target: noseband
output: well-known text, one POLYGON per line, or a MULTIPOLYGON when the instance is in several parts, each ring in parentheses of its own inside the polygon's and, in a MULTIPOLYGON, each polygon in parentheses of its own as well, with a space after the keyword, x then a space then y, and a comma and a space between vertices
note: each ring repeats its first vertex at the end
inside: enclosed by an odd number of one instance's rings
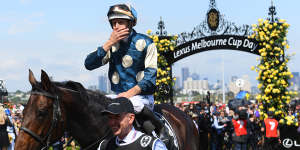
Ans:
POLYGON ((25 127, 20 127, 20 130, 22 130, 26 133, 30 135, 32 137, 37 141, 42 144, 43 147, 42 150, 46 149, 50 147, 50 141, 52 134, 53 129, 56 127, 58 122, 61 117, 61 109, 59 101, 59 99, 58 95, 53 95, 47 92, 43 92, 33 91, 30 93, 33 95, 41 95, 49 98, 54 100, 53 105, 53 116, 50 128, 47 133, 44 137, 42 137, 33 132, 27 128, 25 127))

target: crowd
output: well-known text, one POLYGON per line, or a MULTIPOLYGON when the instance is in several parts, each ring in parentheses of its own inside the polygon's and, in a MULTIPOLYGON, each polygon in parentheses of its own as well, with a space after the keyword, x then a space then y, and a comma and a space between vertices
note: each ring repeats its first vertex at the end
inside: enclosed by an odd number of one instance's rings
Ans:
POLYGON ((24 106, 20 104, 16 105, 11 105, 7 103, 5 104, 0 103, 0 150, 13 150, 14 148, 14 142, 18 133, 19 129, 21 125, 22 116, 22 112, 24 108, 24 106))
MULTIPOLYGON (((281 142, 279 138, 281 133, 275 133, 276 137, 272 140, 268 140, 266 133, 268 127, 265 123, 259 119, 260 115, 258 110, 258 106, 256 103, 239 106, 234 109, 230 108, 227 104, 199 102, 195 104, 191 103, 178 103, 176 106, 192 118, 199 132, 200 138, 200 144, 203 149, 220 150, 226 150, 235 149, 239 150, 246 149, 256 150, 263 149, 274 149, 279 148, 281 142), (242 129, 240 122, 244 121, 245 133, 237 138, 237 131, 235 125, 239 121, 238 127, 242 129)), ((24 106, 20 104, 15 105, 13 104, 0 104, 0 150, 13 150, 15 140, 20 128, 24 106)), ((299 112, 300 114, 300 107, 291 107, 288 113, 296 119, 300 119, 299 112)), ((55 142, 52 149, 63 149, 63 144, 66 144, 66 138, 62 138, 61 141, 55 142)), ((297 131, 300 136, 300 125, 297 131)), ((277 130, 279 131, 280 126, 276 126, 277 130)), ((74 140, 70 145, 75 145, 74 140)), ((271 112, 268 116, 272 116, 271 112)))
MULTIPOLYGON (((195 104, 191 103, 180 103, 176 105, 179 109, 187 113, 193 120, 199 132, 200 138, 201 147, 206 150, 206 149, 217 150, 227 150, 234 149, 238 150, 249 149, 254 150, 265 149, 279 149, 281 144, 279 131, 280 125, 274 118, 272 120, 273 112, 268 112, 270 116, 268 120, 261 121, 259 118, 260 116, 258 109, 258 105, 256 103, 246 104, 242 106, 237 106, 235 109, 231 108, 226 104, 218 103, 214 103, 210 104, 203 102, 195 104), (269 126, 270 122, 272 124, 274 121, 274 126, 269 126), (273 133, 268 129, 272 129, 275 131, 273 133)), ((290 107, 289 115, 293 116, 297 119, 300 119, 299 114, 300 110, 299 107, 290 107)), ((298 133, 300 136, 300 127, 298 127, 298 133)))

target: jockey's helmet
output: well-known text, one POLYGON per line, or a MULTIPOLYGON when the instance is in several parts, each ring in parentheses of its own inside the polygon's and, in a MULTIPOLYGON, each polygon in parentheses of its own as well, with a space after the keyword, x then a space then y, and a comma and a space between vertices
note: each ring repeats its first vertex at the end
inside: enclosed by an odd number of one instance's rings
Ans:
POLYGON ((137 19, 137 13, 134 8, 130 5, 124 4, 118 4, 111 6, 107 14, 108 19, 111 25, 111 20, 116 19, 126 19, 132 21, 132 27, 136 25, 137 19))

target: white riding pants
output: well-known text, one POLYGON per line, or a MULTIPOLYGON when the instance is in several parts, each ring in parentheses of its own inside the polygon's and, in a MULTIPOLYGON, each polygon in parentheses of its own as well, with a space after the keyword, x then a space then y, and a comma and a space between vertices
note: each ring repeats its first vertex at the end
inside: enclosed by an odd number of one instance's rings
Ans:
MULTIPOLYGON (((135 113, 138 114, 143 110, 144 106, 148 107, 151 110, 153 110, 154 106, 154 99, 153 95, 138 95, 134 96, 129 99, 133 105, 135 113)), ((107 95, 105 96, 113 99, 118 97, 116 96, 118 95, 113 94, 109 94, 111 95, 107 95)))

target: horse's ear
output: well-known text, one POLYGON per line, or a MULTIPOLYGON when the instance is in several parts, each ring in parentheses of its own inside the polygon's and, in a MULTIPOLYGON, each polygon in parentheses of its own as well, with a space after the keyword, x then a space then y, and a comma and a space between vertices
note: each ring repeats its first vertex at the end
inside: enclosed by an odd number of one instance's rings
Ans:
POLYGON ((32 87, 35 85, 36 85, 37 82, 32 71, 31 70, 30 68, 29 71, 29 81, 32 87))
POLYGON ((50 79, 46 72, 43 70, 41 70, 41 82, 43 90, 48 91, 52 91, 53 89, 53 84, 52 84, 50 79))

